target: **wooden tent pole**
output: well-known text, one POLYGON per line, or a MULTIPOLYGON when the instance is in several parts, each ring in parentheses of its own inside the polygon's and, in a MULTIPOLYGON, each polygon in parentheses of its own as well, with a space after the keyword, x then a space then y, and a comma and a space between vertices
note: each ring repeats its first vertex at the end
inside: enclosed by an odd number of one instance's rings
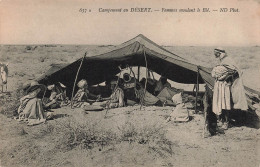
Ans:
POLYGON ((75 81, 74 82, 72 94, 71 99, 71 108, 73 108, 73 98, 75 87, 76 82, 78 77, 79 72, 81 68, 83 61, 85 58, 87 54, 87 52, 85 52, 84 56, 82 58, 80 65, 76 74, 75 81))
POLYGON ((138 66, 138 79, 137 77, 139 83, 140 79, 140 66, 138 66))
MULTIPOLYGON (((145 98, 146 92, 147 80, 148 76, 147 78, 148 73, 147 60, 146 53, 144 49, 144 56, 146 65, 146 78, 145 85, 144 96, 145 98)), ((143 102, 141 102, 140 111, 142 107, 143 106, 143 102)), ((142 47, 144 48, 144 46, 142 47)))
POLYGON ((144 49, 144 54, 146 65, 146 76, 145 89, 144 96, 146 94, 147 82, 148 77, 148 73, 147 60, 145 51, 144 49))
POLYGON ((137 84, 136 79, 136 77, 134 71, 133 72, 132 67, 128 67, 130 68, 130 76, 132 72, 133 74, 135 83, 134 87, 136 88, 136 82, 137 84))
POLYGON ((196 88, 196 95, 195 108, 195 113, 199 112, 197 110, 198 93, 199 87, 199 82, 198 84, 199 80, 199 67, 197 67, 197 75, 196 88))

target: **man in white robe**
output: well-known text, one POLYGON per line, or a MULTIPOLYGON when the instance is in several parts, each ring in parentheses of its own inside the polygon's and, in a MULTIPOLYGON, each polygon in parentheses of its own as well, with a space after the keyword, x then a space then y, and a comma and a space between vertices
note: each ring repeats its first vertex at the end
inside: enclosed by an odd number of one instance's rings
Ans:
POLYGON ((236 64, 226 53, 222 48, 218 48, 214 50, 214 52, 215 56, 220 60, 220 64, 212 69, 212 76, 216 79, 215 81, 213 97, 213 111, 218 117, 218 118, 222 119, 223 125, 223 129, 228 129, 229 117, 229 112, 233 109, 247 110, 248 108, 245 92, 241 76, 242 75, 241 71, 236 64))

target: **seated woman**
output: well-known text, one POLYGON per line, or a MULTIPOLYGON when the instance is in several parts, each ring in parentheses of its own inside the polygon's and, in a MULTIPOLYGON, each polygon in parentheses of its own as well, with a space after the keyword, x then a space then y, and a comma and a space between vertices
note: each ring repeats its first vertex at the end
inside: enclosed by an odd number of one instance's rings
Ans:
POLYGON ((44 108, 49 109, 55 109, 68 104, 68 99, 66 95, 66 86, 59 82, 60 83, 48 85, 47 88, 50 92, 50 97, 46 99, 45 100, 44 108))
POLYGON ((170 88, 171 88, 171 86, 169 82, 168 82, 166 77, 162 76, 161 76, 159 80, 159 81, 156 82, 156 86, 154 90, 154 95, 156 95, 157 96, 165 87, 170 88))
POLYGON ((156 86, 156 83, 157 81, 153 79, 149 78, 147 78, 147 84, 146 82, 146 78, 142 78, 140 81, 140 83, 144 89, 145 87, 145 83, 146 85, 146 90, 151 93, 153 93, 156 86))
POLYGON ((103 98, 101 99, 106 101, 100 102, 93 103, 93 105, 97 105, 107 108, 116 108, 125 106, 124 97, 124 92, 122 88, 121 87, 121 83, 117 84, 117 80, 114 80, 110 82, 110 87, 112 91, 112 93, 110 97, 106 98, 103 98))
POLYGON ((77 85, 79 88, 72 101, 73 105, 73 107, 79 108, 80 107, 84 107, 85 105, 89 105, 93 103, 101 98, 100 95, 95 95, 89 92, 88 89, 88 84, 86 80, 85 79, 81 79, 83 80, 79 81, 77 85), (96 100, 91 100, 94 98, 96 100))
POLYGON ((27 90, 26 93, 28 95, 23 96, 20 100, 20 104, 21 103, 18 109, 19 119, 17 120, 21 121, 25 121, 29 123, 26 125, 36 125, 42 123, 43 123, 47 120, 46 119, 50 118, 52 114, 48 113, 44 113, 41 96, 43 95, 43 92, 45 92, 46 88, 44 85, 40 85, 38 82, 34 81, 35 82, 32 82, 30 86, 27 90))

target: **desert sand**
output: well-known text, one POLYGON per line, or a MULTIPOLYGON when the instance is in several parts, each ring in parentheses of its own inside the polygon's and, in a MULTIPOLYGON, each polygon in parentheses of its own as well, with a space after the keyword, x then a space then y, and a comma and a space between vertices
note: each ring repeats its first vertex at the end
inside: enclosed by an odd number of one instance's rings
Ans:
MULTIPOLYGON (((204 119, 202 112, 194 115, 194 110, 190 110, 191 120, 186 123, 165 122, 173 107, 143 107, 135 106, 109 110, 105 119, 105 111, 85 113, 83 109, 71 109, 69 106, 54 110, 54 119, 43 124, 31 127, 22 122, 15 121, 12 116, 12 111, 6 111, 1 105, 0 124, 0 166, 78 166, 170 166, 199 166, 234 167, 238 166, 251 167, 260 166, 260 142, 259 119, 251 113, 246 113, 246 121, 242 123, 233 122, 232 127, 225 131, 220 131, 214 136, 203 138, 204 119)), ((0 49, 0 61, 9 64, 8 92, 14 91, 19 87, 39 77, 47 71, 52 63, 70 63, 83 56, 84 52, 89 51, 89 56, 98 54, 113 48, 115 46, 55 45, 2 45, 0 49)), ((225 48, 229 55, 235 59, 243 71, 244 84, 256 90, 260 90, 259 60, 260 46, 250 47, 229 47, 225 48)), ((209 67, 213 67, 216 63, 213 53, 214 47, 197 47, 189 46, 181 47, 163 46, 168 50, 197 64, 209 67)), ((191 86, 171 82, 172 86, 179 88, 187 88, 191 86)), ((0 101, 10 94, 6 92, 6 96, 1 96, 0 101)))

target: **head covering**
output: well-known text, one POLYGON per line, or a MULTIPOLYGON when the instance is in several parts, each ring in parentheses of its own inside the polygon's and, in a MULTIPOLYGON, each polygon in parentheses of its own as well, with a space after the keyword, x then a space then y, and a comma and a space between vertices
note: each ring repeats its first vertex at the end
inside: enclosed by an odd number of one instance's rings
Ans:
POLYGON ((165 76, 161 76, 159 80, 160 80, 163 85, 166 83, 167 83, 167 78, 165 76))
POLYGON ((214 51, 222 53, 226 53, 224 49, 220 47, 216 47, 218 48, 214 49, 214 51))
POLYGON ((117 84, 117 80, 113 80, 109 83, 112 85, 116 85, 117 84))
POLYGON ((53 90, 55 86, 55 84, 50 84, 52 85, 48 85, 47 88, 49 90, 53 90))
POLYGON ((114 84, 118 84, 116 85, 121 86, 124 82, 124 80, 123 79, 119 77, 114 77, 116 78, 111 79, 110 83, 111 85, 114 84))
POLYGON ((181 92, 177 94, 176 94, 172 97, 172 101, 177 105, 182 103, 182 93, 181 92))
POLYGON ((26 90, 27 95, 28 94, 32 92, 38 90, 36 89, 40 89, 40 92, 37 93, 44 92, 46 90, 46 86, 42 84, 40 84, 36 81, 32 81, 30 84, 29 88, 26 90))
POLYGON ((60 82, 58 82, 59 84, 62 88, 66 88, 66 86, 60 82))
POLYGON ((79 88, 83 88, 87 85, 88 85, 87 81, 84 79, 83 79, 79 81, 77 85, 79 88))

